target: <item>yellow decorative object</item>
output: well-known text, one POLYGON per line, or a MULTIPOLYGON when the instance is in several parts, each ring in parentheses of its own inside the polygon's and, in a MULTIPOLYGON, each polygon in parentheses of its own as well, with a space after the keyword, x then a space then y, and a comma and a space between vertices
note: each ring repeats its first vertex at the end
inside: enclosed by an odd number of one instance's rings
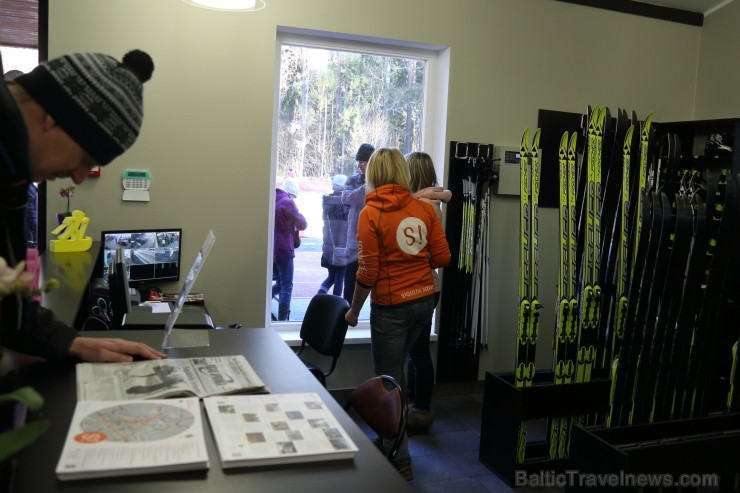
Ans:
POLYGON ((80 210, 74 210, 71 216, 65 218, 62 224, 53 230, 52 234, 58 235, 58 239, 50 241, 50 251, 55 252, 81 252, 86 251, 92 246, 92 238, 84 236, 89 222, 89 218, 85 216, 84 212, 80 210))
POLYGON ((78 289, 84 290, 89 278, 90 266, 93 262, 91 254, 87 251, 80 251, 78 252, 51 252, 50 255, 53 264, 48 267, 48 274, 54 276, 65 285, 78 289))

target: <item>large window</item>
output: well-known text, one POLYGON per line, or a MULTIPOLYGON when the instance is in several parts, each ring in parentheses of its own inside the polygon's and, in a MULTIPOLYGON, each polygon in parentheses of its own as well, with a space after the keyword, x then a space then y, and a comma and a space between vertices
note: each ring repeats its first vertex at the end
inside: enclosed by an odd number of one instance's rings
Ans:
MULTIPOLYGON (((279 40, 280 56, 278 105, 276 113, 274 174, 277 188, 289 177, 299 184, 300 191, 295 203, 308 222, 308 229, 302 233, 302 244, 296 251, 290 321, 300 322, 310 299, 317 293, 328 272, 321 264, 323 236, 322 195, 332 193, 332 178, 337 175, 351 176, 356 173, 355 154, 361 143, 370 143, 377 147, 395 147, 406 153, 422 150, 433 153, 427 145, 433 139, 432 124, 434 112, 429 102, 440 100, 435 95, 438 49, 363 42, 294 33, 281 33, 279 40)), ((369 301, 360 315, 361 322, 369 319, 369 301)), ((278 313, 277 299, 272 299, 273 315, 278 313)), ((281 326, 292 327, 290 323, 281 326)))
POLYGON ((2 54, 3 68, 5 72, 16 70, 26 73, 30 71, 38 65, 38 50, 34 48, 28 48, 5 46, 0 46, 0 53, 2 54))

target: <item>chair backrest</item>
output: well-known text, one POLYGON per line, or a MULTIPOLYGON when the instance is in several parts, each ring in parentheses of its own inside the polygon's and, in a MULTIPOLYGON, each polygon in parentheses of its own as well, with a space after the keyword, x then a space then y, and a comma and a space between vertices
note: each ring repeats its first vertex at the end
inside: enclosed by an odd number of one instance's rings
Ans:
POLYGON ((349 308, 349 304, 343 297, 327 294, 317 294, 311 300, 305 313, 301 327, 300 336, 303 344, 307 344, 315 351, 325 356, 330 356, 336 359, 341 354, 348 326, 344 318, 349 308))
POLYGON ((301 327, 300 336, 302 340, 297 354, 301 354, 307 345, 321 355, 333 357, 329 369, 323 370, 304 360, 305 364, 321 383, 326 387, 326 379, 334 370, 342 350, 348 326, 345 320, 345 315, 349 308, 349 304, 343 297, 327 294, 317 294, 311 300, 305 314, 301 327))
POLYGON ((381 438, 388 440, 393 440, 393 444, 386 452, 386 456, 389 460, 394 458, 405 435, 407 418, 406 400, 405 395, 398 382, 389 375, 379 375, 367 380, 352 391, 344 408, 348 411, 353 409, 366 424, 381 438))

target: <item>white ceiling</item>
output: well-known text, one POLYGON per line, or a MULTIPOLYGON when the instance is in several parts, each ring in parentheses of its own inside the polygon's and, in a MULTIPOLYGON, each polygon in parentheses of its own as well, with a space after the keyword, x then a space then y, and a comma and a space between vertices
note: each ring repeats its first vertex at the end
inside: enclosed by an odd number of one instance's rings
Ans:
POLYGON ((732 2, 734 0, 632 0, 635 1, 640 1, 644 3, 649 3, 661 6, 675 8, 688 11, 701 13, 706 16, 732 2))

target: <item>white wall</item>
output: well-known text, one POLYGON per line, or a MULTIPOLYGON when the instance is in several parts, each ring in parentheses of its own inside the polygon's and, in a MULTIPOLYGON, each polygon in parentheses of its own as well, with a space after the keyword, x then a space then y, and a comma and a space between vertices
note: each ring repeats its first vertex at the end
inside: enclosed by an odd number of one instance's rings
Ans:
MULTIPOLYGON (((652 110, 657 121, 691 120, 701 28, 547 0, 378 0, 371 2, 344 0, 268 0, 266 9, 249 13, 226 13, 196 8, 177 0, 50 0, 49 56, 76 51, 99 51, 120 57, 133 47, 151 53, 157 69, 145 88, 145 121, 140 138, 131 150, 79 188, 72 205, 87 211, 91 218, 90 233, 95 238, 101 229, 173 225, 185 229, 184 258, 188 264, 210 227, 218 236, 212 255, 193 289, 207 294, 209 309, 219 325, 238 321, 246 327, 264 325, 268 279, 267 251, 273 179, 270 169, 276 65, 275 42, 278 25, 450 46, 450 72, 445 145, 454 140, 517 146, 524 128, 536 126, 538 108, 582 113, 589 104, 629 108, 642 117, 652 110), (122 203, 119 177, 124 168, 148 168, 152 173, 151 203, 122 203)), ((492 210, 490 349, 482 354, 480 371, 512 369, 516 318, 518 202, 511 198, 496 198, 492 210)), ((557 261, 555 209, 541 210, 540 283, 544 307, 538 367, 550 365, 548 348, 554 322, 554 296, 557 261)), ((65 209, 56 192, 64 182, 49 185, 49 214, 65 209)))
POLYGON ((740 50, 740 36, 738 36, 738 25, 740 25, 740 2, 732 2, 706 18, 701 31, 700 55, 697 76, 696 105, 694 119, 699 120, 740 117, 740 99, 738 92, 740 85, 740 66, 737 61, 740 50))

